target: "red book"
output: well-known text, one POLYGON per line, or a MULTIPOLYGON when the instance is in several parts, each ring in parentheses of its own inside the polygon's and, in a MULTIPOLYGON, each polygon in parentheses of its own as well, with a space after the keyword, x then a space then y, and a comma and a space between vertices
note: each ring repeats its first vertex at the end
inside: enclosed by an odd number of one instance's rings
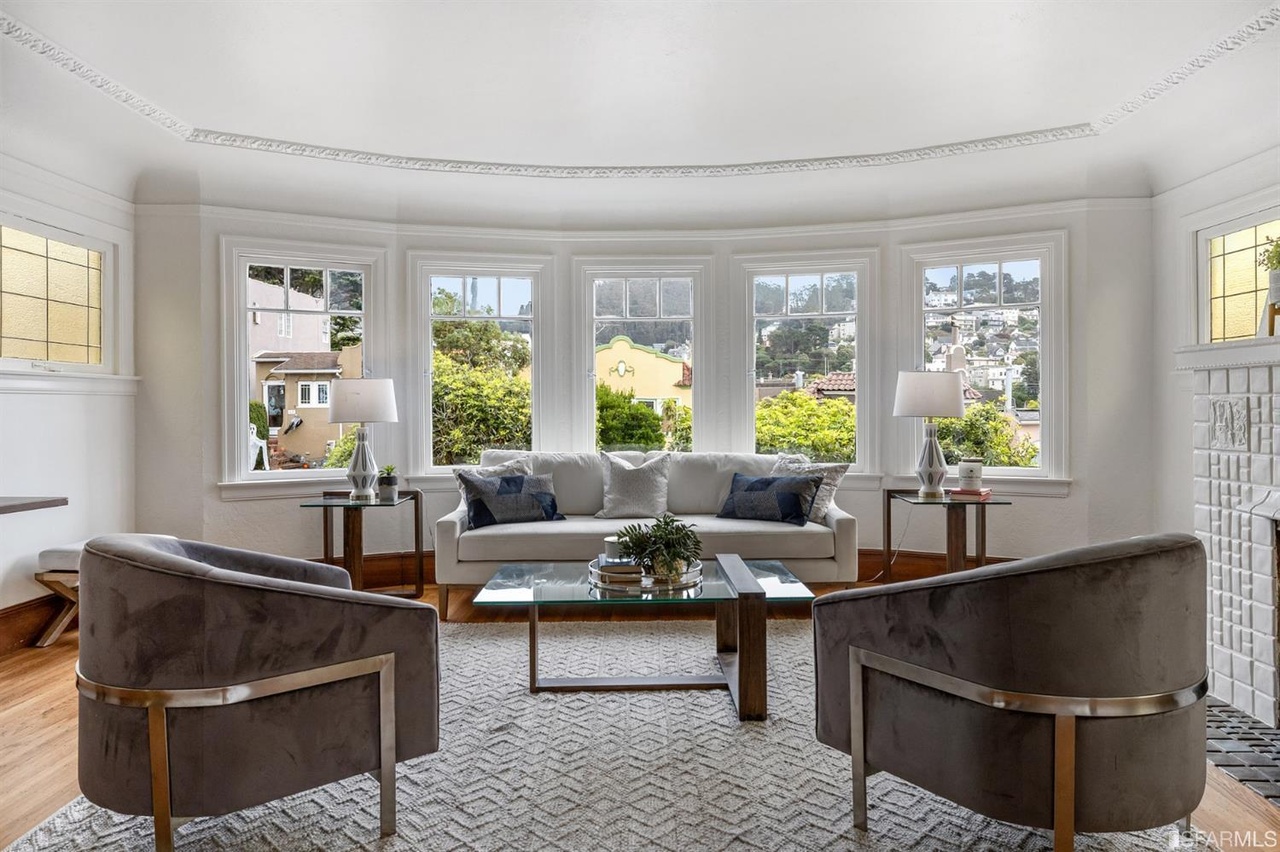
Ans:
POLYGON ((992 488, 986 487, 975 489, 967 489, 958 487, 950 490, 950 495, 961 497, 973 497, 981 499, 989 497, 992 493, 992 488))

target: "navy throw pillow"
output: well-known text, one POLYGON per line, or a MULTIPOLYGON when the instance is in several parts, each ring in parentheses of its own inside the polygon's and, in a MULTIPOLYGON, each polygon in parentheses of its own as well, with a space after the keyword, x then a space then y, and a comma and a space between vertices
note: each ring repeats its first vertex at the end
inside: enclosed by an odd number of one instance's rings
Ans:
POLYGON ((806 523, 809 511, 823 481, 822 475, 798 476, 751 476, 735 473, 729 494, 717 517, 784 522, 802 526, 806 523))
POLYGON ((490 477, 479 476, 467 470, 454 470, 467 508, 468 528, 473 529, 497 524, 557 520, 564 520, 565 516, 559 513, 550 474, 536 475, 505 475, 490 477))

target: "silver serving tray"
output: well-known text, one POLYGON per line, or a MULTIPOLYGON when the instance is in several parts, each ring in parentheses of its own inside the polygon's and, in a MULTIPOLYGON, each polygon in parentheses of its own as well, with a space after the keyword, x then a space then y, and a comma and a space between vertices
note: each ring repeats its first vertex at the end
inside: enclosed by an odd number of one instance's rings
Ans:
POLYGON ((592 586, 611 591, 636 594, 682 590, 698 586, 702 582, 703 566, 701 560, 694 560, 693 564, 675 580, 668 580, 640 573, 638 566, 606 565, 602 568, 598 559, 592 559, 588 565, 589 580, 592 586))

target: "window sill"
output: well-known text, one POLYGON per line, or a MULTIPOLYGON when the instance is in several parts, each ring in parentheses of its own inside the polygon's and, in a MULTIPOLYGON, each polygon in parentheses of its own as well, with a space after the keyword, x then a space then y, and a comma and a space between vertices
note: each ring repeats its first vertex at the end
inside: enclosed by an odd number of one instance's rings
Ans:
POLYGON ((301 498, 313 498, 322 490, 337 490, 350 487, 346 477, 338 471, 333 475, 300 476, 287 478, 224 482, 218 482, 219 496, 225 502, 247 500, 301 498))
POLYGON ((30 393, 136 396, 140 381, 140 377, 93 372, 76 372, 69 370, 50 370, 34 369, 21 371, 0 368, 0 393, 30 393))
POLYGON ((1246 367, 1253 366, 1267 366, 1280 363, 1280 336, 1184 346, 1175 350, 1175 369, 1181 371, 1246 367))

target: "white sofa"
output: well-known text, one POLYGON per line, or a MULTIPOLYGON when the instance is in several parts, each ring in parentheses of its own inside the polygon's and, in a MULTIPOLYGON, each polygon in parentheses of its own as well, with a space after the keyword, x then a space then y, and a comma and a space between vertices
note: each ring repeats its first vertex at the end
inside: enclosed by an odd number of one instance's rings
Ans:
MULTIPOLYGON (((480 465, 492 465, 522 456, 531 458, 533 474, 551 473, 559 510, 567 520, 497 525, 468 530, 465 504, 439 519, 436 526, 435 563, 442 619, 447 619, 450 587, 484 585, 504 562, 587 561, 601 553, 604 537, 641 518, 594 518, 604 503, 604 468, 599 455, 592 453, 532 453, 504 450, 484 451, 480 465)), ((703 545, 703 558, 719 553, 735 553, 746 559, 777 559, 803 581, 855 583, 857 576, 857 519, 832 504, 824 523, 809 522, 802 527, 786 523, 716 518, 736 472, 752 475, 769 475, 777 458, 771 455, 712 453, 675 453, 670 471, 667 511, 694 525, 703 545)), ((616 454, 633 464, 642 463, 646 454, 636 452, 616 454)))

